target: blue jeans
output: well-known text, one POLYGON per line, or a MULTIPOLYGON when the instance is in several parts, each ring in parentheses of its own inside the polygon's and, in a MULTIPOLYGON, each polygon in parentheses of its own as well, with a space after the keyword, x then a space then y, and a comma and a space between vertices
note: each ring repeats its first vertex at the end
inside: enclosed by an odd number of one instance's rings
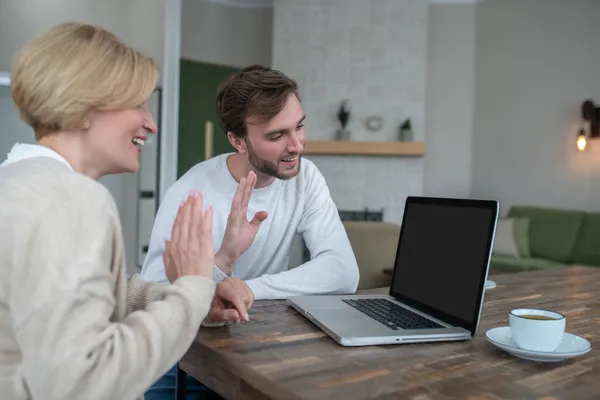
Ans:
MULTIPOLYGON (((175 400, 176 384, 176 365, 152 385, 152 387, 144 394, 145 400, 175 400)), ((191 376, 187 374, 186 385, 186 400, 203 400, 218 399, 219 397, 212 391, 191 376)))

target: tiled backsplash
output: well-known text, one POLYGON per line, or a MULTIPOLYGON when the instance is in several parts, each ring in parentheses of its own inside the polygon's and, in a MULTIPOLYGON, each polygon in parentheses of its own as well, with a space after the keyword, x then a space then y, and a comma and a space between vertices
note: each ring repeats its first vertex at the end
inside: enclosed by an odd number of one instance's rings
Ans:
MULTIPOLYGON (((273 36, 273 65, 297 80, 307 118, 307 140, 332 140, 339 125, 335 116, 342 100, 348 99, 352 117, 348 127, 351 131, 351 140, 366 141, 398 141, 398 127, 405 118, 411 118, 415 140, 424 141, 426 51, 428 2, 421 0, 275 0, 273 36), (384 122, 382 129, 376 132, 367 131, 364 121, 371 116, 380 116, 384 122)), ((400 222, 406 196, 422 194, 423 170, 423 158, 401 157, 323 156, 307 155, 320 169, 327 180, 334 200, 340 209, 384 209, 384 220, 400 222)))
POLYGON ((366 207, 370 210, 379 210, 383 208, 384 221, 401 222, 406 196, 422 194, 422 158, 398 157, 327 156, 306 155, 305 158, 314 162, 325 178, 333 199, 339 210, 359 210, 366 207))

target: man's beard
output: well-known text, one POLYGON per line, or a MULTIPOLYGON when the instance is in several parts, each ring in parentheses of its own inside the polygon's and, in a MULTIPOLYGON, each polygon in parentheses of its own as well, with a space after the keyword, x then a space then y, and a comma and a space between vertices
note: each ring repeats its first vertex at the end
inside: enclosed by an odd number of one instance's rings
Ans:
MULTIPOLYGON (((280 174, 278 170, 278 162, 271 162, 260 157, 256 154, 249 141, 250 140, 245 140, 246 143, 249 159, 250 164, 259 172, 268 176, 283 180, 291 179, 297 175, 297 173, 293 175, 280 174)), ((297 158, 298 156, 296 171, 300 171, 301 154, 297 154, 297 158)))

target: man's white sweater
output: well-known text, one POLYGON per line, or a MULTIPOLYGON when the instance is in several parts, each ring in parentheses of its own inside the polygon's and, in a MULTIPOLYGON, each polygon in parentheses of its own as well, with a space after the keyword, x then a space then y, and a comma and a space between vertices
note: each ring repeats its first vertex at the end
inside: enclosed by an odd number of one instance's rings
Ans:
MULTIPOLYGON (((315 165, 307 159, 302 159, 299 174, 290 180, 275 179, 271 185, 253 190, 247 216, 251 220, 257 211, 268 211, 268 218, 261 223, 259 230, 251 246, 237 261, 233 269, 233 275, 245 281, 254 293, 256 299, 282 299, 292 295, 353 293, 357 288, 359 276, 357 263, 346 233, 324 178, 315 165), (297 234, 301 235, 311 253, 311 260, 296 268, 288 269, 293 239, 297 234)), ((165 241, 170 239, 172 226, 180 203, 186 198, 192 189, 202 194, 206 204, 213 206, 213 240, 217 250, 221 246, 232 201, 238 185, 228 169, 226 159, 231 154, 223 154, 196 165, 185 174, 170 188, 161 204, 155 220, 148 252, 141 273, 142 279, 167 284, 162 256, 165 241)), ((219 281, 224 278, 224 274, 215 268, 214 280, 219 281)))

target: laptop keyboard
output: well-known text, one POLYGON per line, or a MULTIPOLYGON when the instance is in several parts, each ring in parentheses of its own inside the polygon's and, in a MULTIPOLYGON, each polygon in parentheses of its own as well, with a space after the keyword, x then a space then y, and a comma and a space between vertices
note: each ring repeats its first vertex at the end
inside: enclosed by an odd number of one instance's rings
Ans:
POLYGON ((343 301, 363 313, 382 323, 390 328, 395 330, 402 329, 429 329, 444 328, 443 326, 435 322, 409 310, 394 303, 384 298, 361 298, 359 299, 344 299, 343 301))

